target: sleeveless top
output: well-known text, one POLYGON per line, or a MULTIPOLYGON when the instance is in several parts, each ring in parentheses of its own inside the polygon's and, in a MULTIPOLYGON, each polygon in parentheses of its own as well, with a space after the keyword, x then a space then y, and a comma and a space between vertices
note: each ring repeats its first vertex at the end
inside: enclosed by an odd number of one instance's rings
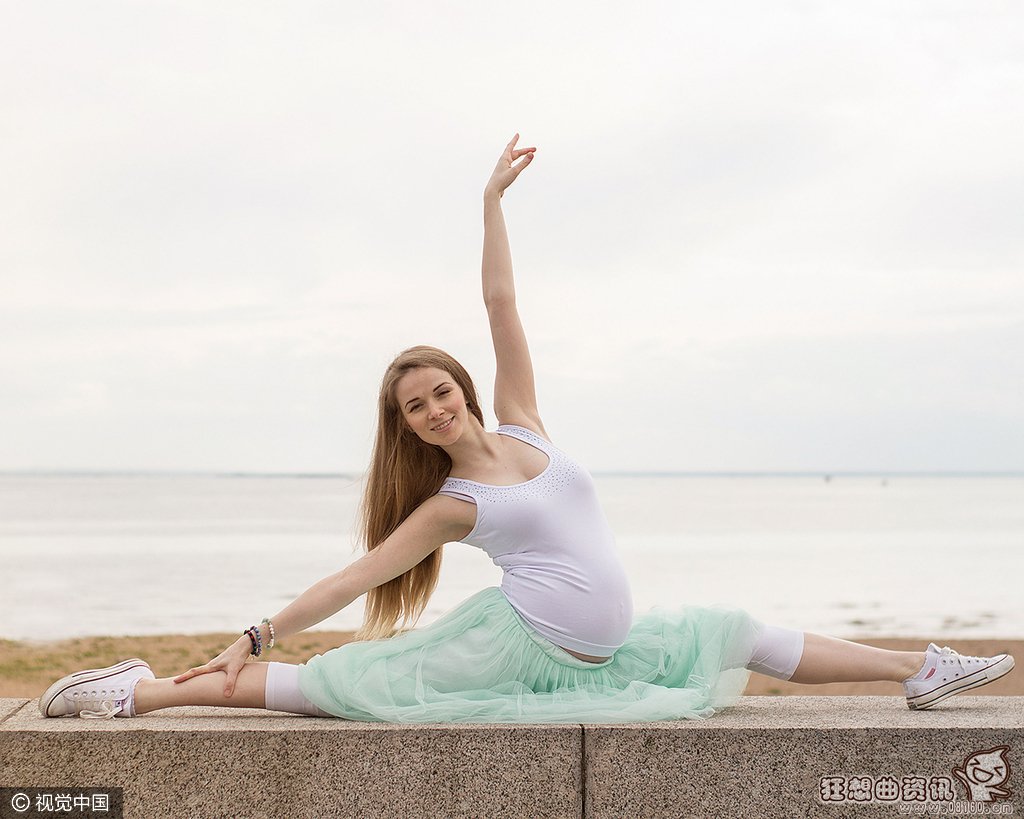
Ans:
POLYGON ((501 590, 523 621, 557 646, 593 656, 610 656, 623 645, 632 625, 633 605, 629 582, 618 555, 611 529, 599 504, 592 477, 579 464, 536 433, 522 427, 508 424, 499 426, 496 432, 522 441, 548 454, 548 467, 532 480, 509 486, 488 485, 461 478, 447 478, 438 493, 476 503, 476 525, 463 541, 484 550, 503 571, 501 590))

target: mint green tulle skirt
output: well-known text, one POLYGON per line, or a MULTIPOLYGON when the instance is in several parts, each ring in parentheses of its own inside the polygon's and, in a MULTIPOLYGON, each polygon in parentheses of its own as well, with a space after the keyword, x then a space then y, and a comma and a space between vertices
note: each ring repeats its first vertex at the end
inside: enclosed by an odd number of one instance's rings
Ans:
POLYGON ((578 659, 537 633, 519 617, 499 587, 487 587, 429 625, 387 639, 349 643, 299 664, 299 686, 304 696, 326 712, 351 720, 403 723, 614 723, 706 718, 738 701, 751 673, 746 668, 762 625, 744 611, 725 607, 682 606, 671 610, 657 607, 635 618, 625 644, 603 664, 578 659))

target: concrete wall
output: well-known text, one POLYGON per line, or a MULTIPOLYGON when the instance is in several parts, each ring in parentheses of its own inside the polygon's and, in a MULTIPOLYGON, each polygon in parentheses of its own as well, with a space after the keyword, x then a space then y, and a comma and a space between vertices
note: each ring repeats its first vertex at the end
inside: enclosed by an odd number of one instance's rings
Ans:
POLYGON ((739 705, 708 720, 618 725, 453 725, 407 726, 294 716, 252 709, 178 708, 124 720, 42 719, 34 700, 0 700, 0 787, 118 786, 124 788, 125 817, 615 817, 892 817, 904 815, 911 804, 934 816, 941 801, 956 800, 951 812, 974 816, 979 808, 1011 810, 1024 817, 1024 698, 961 696, 931 711, 911 712, 901 697, 745 697, 739 705), (1006 800, 968 805, 967 787, 953 771, 975 753, 991 752, 975 762, 1009 762, 1006 800))

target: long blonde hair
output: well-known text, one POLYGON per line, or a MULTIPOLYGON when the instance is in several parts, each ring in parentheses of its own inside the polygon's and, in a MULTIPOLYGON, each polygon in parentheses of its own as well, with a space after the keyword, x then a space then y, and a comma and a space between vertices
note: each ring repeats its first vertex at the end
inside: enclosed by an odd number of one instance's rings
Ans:
MULTIPOLYGON (((378 402, 378 424, 371 462, 360 508, 360 539, 367 552, 377 547, 422 503, 438 491, 451 469, 451 460, 444 448, 422 441, 408 425, 395 395, 395 387, 399 379, 412 369, 437 368, 448 373, 462 390, 468 409, 483 427, 483 417, 475 386, 466 369, 451 356, 438 348, 421 345, 404 350, 389 365, 382 380, 378 402)), ((418 620, 436 586, 440 571, 443 547, 439 547, 409 571, 368 591, 363 625, 355 634, 355 640, 372 640, 394 636, 399 616, 410 627, 418 620)))

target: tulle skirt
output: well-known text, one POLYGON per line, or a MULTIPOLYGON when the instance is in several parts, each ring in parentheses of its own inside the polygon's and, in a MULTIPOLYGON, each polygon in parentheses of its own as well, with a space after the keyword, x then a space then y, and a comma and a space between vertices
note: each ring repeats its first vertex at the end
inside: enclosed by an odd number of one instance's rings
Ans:
POLYGON ((354 642, 317 655, 299 667, 299 685, 303 695, 326 712, 351 720, 403 723, 614 723, 680 719, 703 719, 737 702, 751 673, 746 668, 762 625, 743 610, 722 607, 683 606, 671 609, 657 607, 636 617, 624 645, 607 662, 592 663, 576 658, 537 633, 519 617, 499 587, 487 587, 430 625, 383 640, 354 642))

